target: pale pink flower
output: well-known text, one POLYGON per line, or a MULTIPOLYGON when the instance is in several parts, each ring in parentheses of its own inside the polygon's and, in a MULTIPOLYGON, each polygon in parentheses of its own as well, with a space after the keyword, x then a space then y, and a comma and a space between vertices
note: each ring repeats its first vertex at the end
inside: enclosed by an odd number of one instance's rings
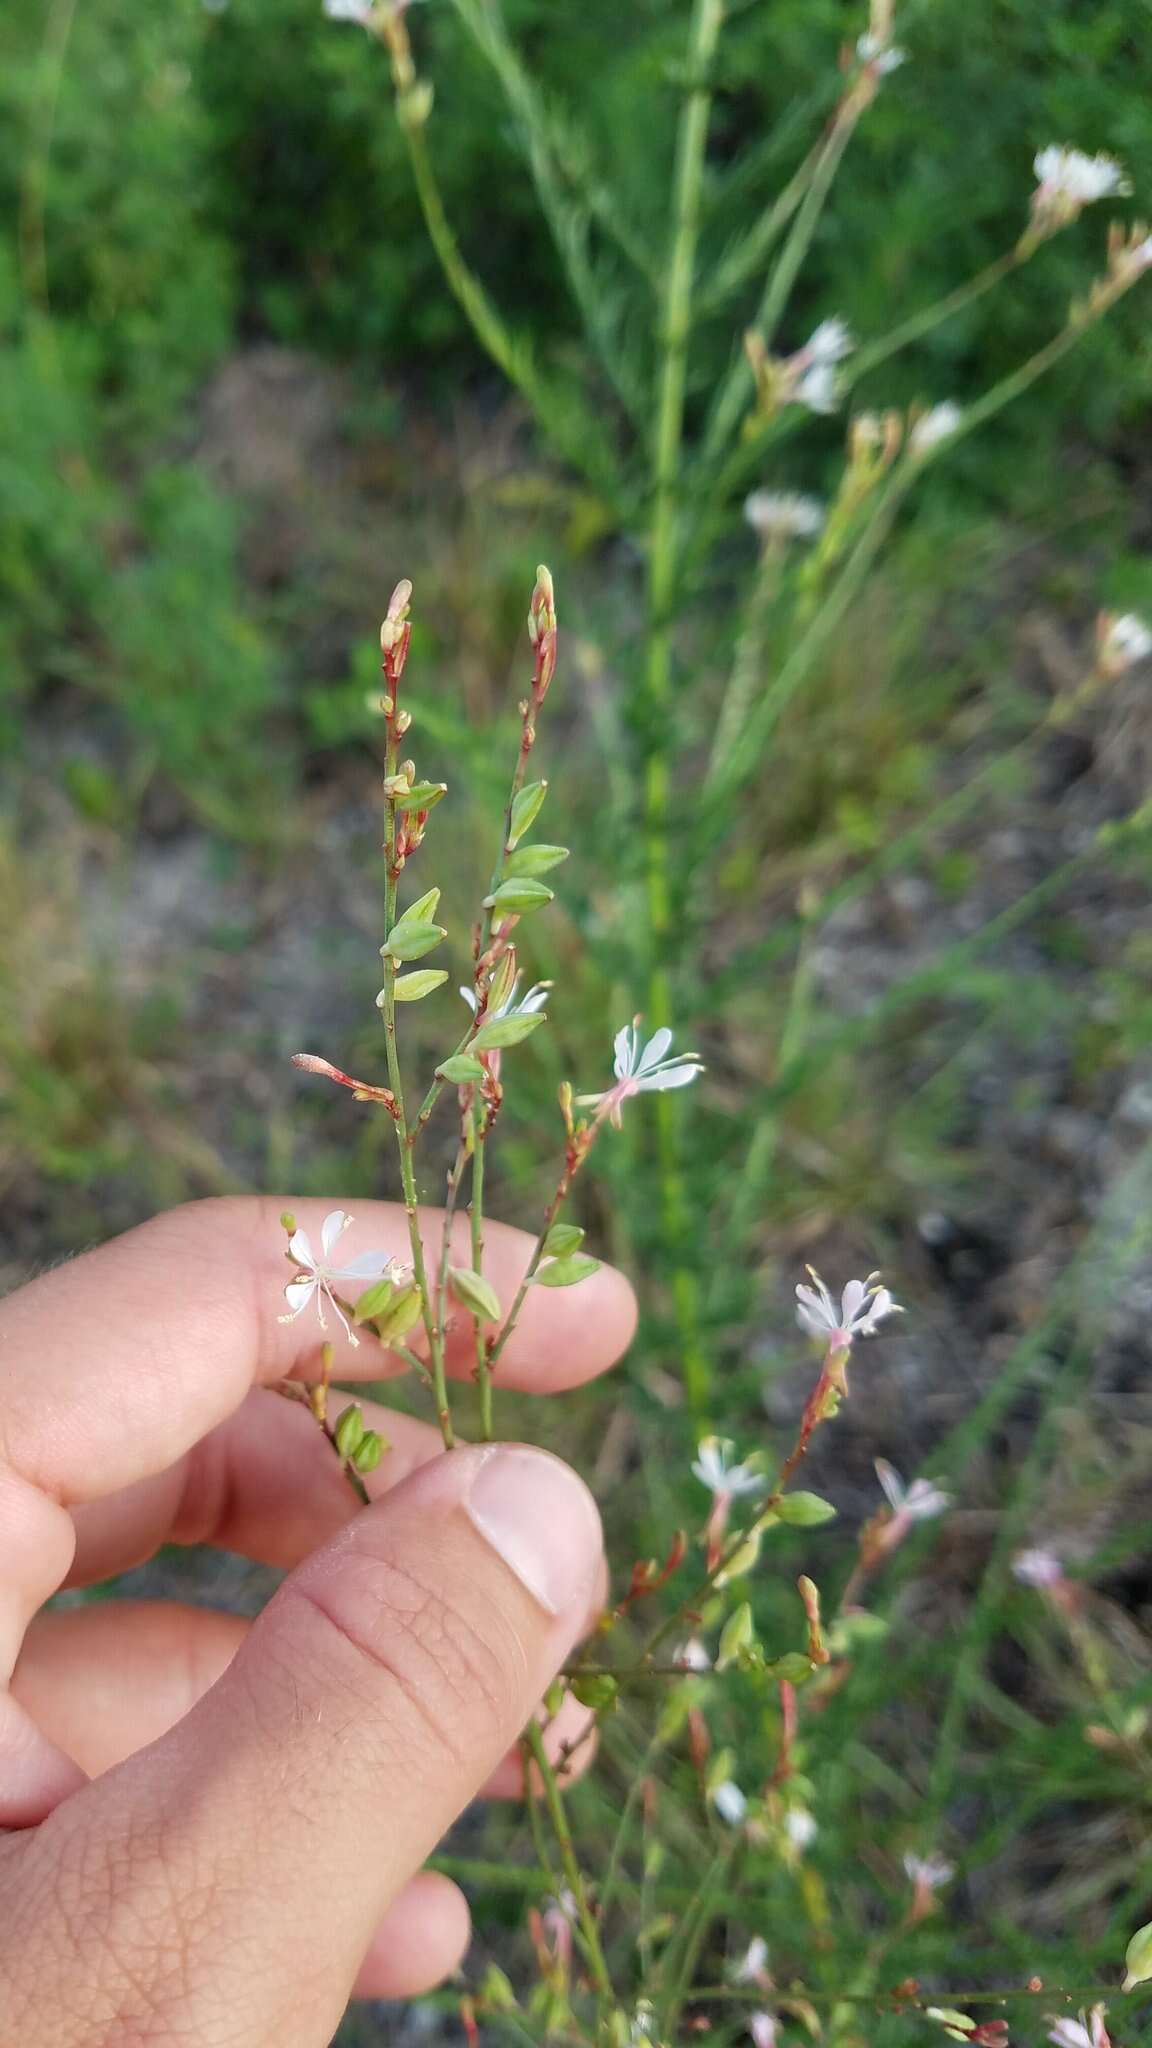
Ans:
POLYGON ((952 1497, 929 1480, 921 1478, 916 1479, 906 1486, 895 1468, 886 1460, 876 1459, 875 1469, 881 1486, 897 1520, 910 1523, 933 1518, 945 1512, 951 1504, 952 1497))
POLYGON ((730 1499, 762 1492, 765 1485, 765 1477, 751 1463, 735 1464, 731 1462, 734 1446, 731 1440, 709 1434, 700 1441, 697 1458, 691 1466, 692 1474, 716 1496, 730 1499))
POLYGON ((359 1342, 339 1305, 335 1290, 345 1291, 343 1283, 356 1283, 356 1292, 362 1292, 371 1283, 389 1276, 398 1282, 408 1271, 386 1252, 369 1252, 339 1264, 333 1258, 337 1244, 354 1219, 343 1211, 330 1212, 321 1226, 321 1249, 317 1255, 308 1232, 297 1228, 289 1239, 288 1254, 301 1270, 283 1289, 290 1312, 278 1319, 283 1323, 293 1322, 315 1298, 321 1330, 326 1330, 325 1305, 326 1300, 353 1345, 359 1342))
POLYGON ((712 1789, 710 1796, 718 1814, 729 1825, 735 1827, 742 1825, 747 1815, 747 1798, 741 1788, 732 1780, 725 1780, 712 1789))
POLYGON ((762 1936, 754 1936, 743 1956, 734 1960, 730 1968, 731 1981, 736 1984, 761 1982, 767 1975, 769 1956, 768 1944, 762 1936))
POLYGON ((903 1859, 904 1872, 917 1889, 923 1889, 930 1892, 939 1889, 949 1883, 955 1874, 954 1867, 948 1860, 938 1856, 920 1857, 912 1853, 906 1853, 903 1859))
POLYGON ((1104 2024, 1105 2008, 1103 2004, 1097 2004, 1077 2019, 1051 2016, 1053 2024, 1047 2038, 1056 2048, 1110 2048, 1110 2040, 1104 2024))
POLYGON ((1062 1584, 1065 1576, 1062 1563, 1053 1551, 1042 1547, 1032 1547, 1019 1552, 1012 1561, 1012 1574, 1022 1583, 1038 1589, 1050 1589, 1062 1584))
POLYGON ((777 2036, 777 2024, 774 2016, 766 2011, 757 2011, 749 2016, 748 2030, 754 2044, 754 2048, 775 2048, 777 2036))
POLYGON ((642 1043, 639 1030, 641 1020, 639 1016, 617 1033, 614 1043, 615 1087, 601 1093, 576 1097, 579 1106, 595 1107, 601 1115, 607 1115, 615 1128, 620 1129, 623 1104, 637 1094, 679 1088, 693 1082, 702 1070, 702 1063, 696 1053, 669 1054, 674 1033, 667 1027, 661 1027, 646 1043, 642 1043))
POLYGON ((1075 221, 1084 207, 1109 197, 1125 196, 1132 191, 1123 167, 1114 157, 1102 152, 1092 156, 1076 148, 1051 145, 1038 152, 1034 160, 1034 169, 1038 182, 1032 198, 1033 219, 1038 229, 1047 234, 1075 221))
POLYGON ((813 1268, 807 1267, 813 1285, 797 1284, 797 1322, 830 1349, 848 1350, 856 1337, 873 1334, 880 1321, 892 1314, 903 1312, 888 1290, 880 1286, 878 1273, 871 1274, 863 1281, 851 1280, 844 1289, 838 1310, 827 1288, 813 1268))

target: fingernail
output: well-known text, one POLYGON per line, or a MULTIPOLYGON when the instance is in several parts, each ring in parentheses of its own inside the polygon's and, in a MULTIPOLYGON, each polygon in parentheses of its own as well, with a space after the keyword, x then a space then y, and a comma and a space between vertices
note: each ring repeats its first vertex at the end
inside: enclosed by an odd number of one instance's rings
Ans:
POLYGON ((587 1487, 568 1466, 544 1452, 526 1447, 497 1446, 486 1455, 472 1482, 464 1505, 474 1525, 544 1608, 555 1615, 563 1614, 588 1598, 602 1545, 599 1515, 587 1487))

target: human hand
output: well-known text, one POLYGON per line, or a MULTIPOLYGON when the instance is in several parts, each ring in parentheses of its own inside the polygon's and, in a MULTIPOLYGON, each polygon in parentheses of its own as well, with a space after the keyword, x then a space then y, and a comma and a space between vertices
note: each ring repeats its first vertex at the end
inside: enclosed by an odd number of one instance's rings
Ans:
MULTIPOLYGON (((0 2048, 196 2043, 201 2048, 324 2048, 351 1992, 395 1997, 424 1988, 455 1968, 468 1939, 467 1905, 455 1887, 421 1863, 475 1793, 519 1788, 515 1740, 603 1596, 601 1536, 592 1497, 565 1465, 527 1447, 467 1447, 445 1455, 431 1426, 364 1408, 394 1447, 368 1481, 374 1504, 360 1510, 306 1408, 266 1391, 277 1379, 318 1375, 316 1327, 278 1324, 285 1270, 277 1254, 279 1203, 229 1199, 180 1208, 30 1284, 0 1304, 0 1680, 0 1864, 0 2048), (257 1622, 165 1603, 103 1603, 35 1617, 60 1586, 90 1583, 142 1561, 164 1542, 212 1543, 291 1572, 257 1622)), ((533 1290, 499 1368, 504 1385, 550 1394, 611 1366, 631 1338, 635 1311, 626 1281, 604 1268, 576 1292, 533 1290)), ((508 1302, 532 1247, 520 1231, 488 1226, 486 1272, 508 1302)), ((350 1244, 405 1245, 403 1211, 364 1202, 350 1244)), ((389 1367, 377 1349, 344 1347, 337 1332, 336 1378, 381 1379, 389 1367)), ((471 1323, 451 1359, 457 1377, 468 1376, 471 1323)), ((293 1205, 313 1230, 330 1203, 293 1205)), ((441 1219, 423 1219, 434 1258, 441 1219)))

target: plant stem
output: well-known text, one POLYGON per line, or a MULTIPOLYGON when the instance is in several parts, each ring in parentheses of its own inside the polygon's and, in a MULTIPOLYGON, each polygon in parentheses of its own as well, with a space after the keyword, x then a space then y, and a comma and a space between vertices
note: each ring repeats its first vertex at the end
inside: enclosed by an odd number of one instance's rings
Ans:
POLYGON ((526 1729, 524 1739, 540 1778, 566 1881, 576 1902, 577 1917, 589 1966, 598 1996, 606 2005, 614 2002, 613 1989, 582 1869, 577 1858, 557 1777, 547 1754, 543 1731, 534 1717, 526 1729))
MULTIPOLYGON (((421 1291, 422 1319, 427 1341, 437 1420, 446 1450, 455 1447, 455 1437, 448 1401, 443 1339, 443 1324, 430 1293, 419 1220, 417 1192, 412 1157, 413 1136, 408 1129, 396 1034, 396 961, 385 955, 382 1012, 384 1020, 389 1081, 396 1103, 394 1122, 414 1277, 421 1291)), ((397 920, 398 873, 396 864, 397 812, 395 797, 385 796, 385 931, 390 934, 397 920)), ((398 681, 390 675, 386 722, 386 779, 390 781, 396 775, 399 758, 399 740, 396 729, 398 681)))
MULTIPOLYGON (((472 1125, 472 1179, 470 1213, 470 1229, 472 1270, 482 1276, 484 1244, 484 1177, 485 1159, 484 1106, 477 1092, 473 1090, 472 1125)), ((483 1442, 493 1441, 492 1363, 482 1317, 474 1316, 476 1372, 480 1404, 480 1433, 483 1442)))
POLYGON ((1017 246, 994 260, 962 285, 906 319, 870 345, 859 350, 845 367, 842 376, 842 387, 850 390, 865 374, 979 299, 1019 267, 1026 257, 1017 246))
MULTIPOLYGON (((723 20, 724 0, 695 0, 689 33, 687 60, 689 81, 677 138, 672 230, 662 320, 662 353, 654 442, 647 589, 648 630, 643 695, 644 732, 643 831, 649 952, 646 1008, 653 1029, 668 1025, 671 1009, 668 957, 672 934, 672 910, 669 884, 670 746, 672 675, 672 612, 676 589, 677 521, 688 357, 704 166, 711 99, 708 77, 723 20)), ((699 1334, 698 1289, 686 1259, 687 1205, 671 1099, 662 1094, 656 1104, 656 1133, 664 1238, 673 1265, 672 1286, 688 1399, 695 1413, 702 1412, 708 1398, 709 1376, 699 1334)))

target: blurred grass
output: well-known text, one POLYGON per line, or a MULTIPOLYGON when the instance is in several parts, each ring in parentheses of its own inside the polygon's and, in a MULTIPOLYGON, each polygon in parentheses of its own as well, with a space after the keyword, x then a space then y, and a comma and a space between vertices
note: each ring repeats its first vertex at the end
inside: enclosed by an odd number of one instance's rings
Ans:
MULTIPOLYGON (((637 1000, 627 887, 607 857, 606 813, 627 811, 621 681, 634 657, 636 549, 595 492, 556 467, 479 365, 425 248, 379 70, 307 0, 236 0, 218 13, 51 0, 0 23, 0 191, 11 233, 0 252, 0 887, 0 1170, 6 1198, 6 1279, 179 1199, 228 1188, 390 1189, 387 1132, 293 1077, 286 1056, 306 1042, 358 1072, 377 1058, 373 623, 397 574, 418 582, 411 698, 421 767, 453 784, 428 850, 456 931, 486 868, 523 665, 520 616, 539 552, 558 576, 564 661, 545 730, 550 834, 573 847, 556 913, 530 931, 527 969, 557 979, 551 1029, 522 1058, 496 1157, 493 1207, 530 1225, 545 1191, 557 1080, 598 1084, 612 1028, 637 1000)), ((1149 349, 1143 314, 1129 307, 1064 376, 1059 403, 1031 401, 933 487, 779 728, 770 770, 709 871, 694 1032, 710 1069, 687 1163, 725 1431, 785 1443, 805 1385, 787 1307, 799 1261, 816 1256, 836 1279, 883 1261, 910 1307, 906 1330, 861 1358, 852 1400, 812 1472, 853 1531, 876 1504, 872 1456, 945 1478, 959 1506, 902 1557, 875 1605, 892 1627, 813 1720, 803 1763, 821 1833, 803 1866, 763 1849, 723 1875, 731 1949, 764 1930, 781 1969, 830 1990, 876 1964, 881 1927, 900 1920, 904 1847, 944 1849, 962 1870, 950 1909, 884 1947, 883 1977, 937 1984, 1108 1978, 1149 1903, 1147 1734, 1109 1751, 1085 1731, 1149 1707, 1148 1106, 1150 1048, 1146 683, 1121 686, 1060 743, 1040 731, 1051 698, 1080 673, 1098 605, 1152 606, 1147 517, 1149 349), (1105 1707, 1049 1611, 1005 1569, 1013 1546, 1041 1535, 1068 1543, 1108 1675, 1105 1707)), ((1146 10, 991 1, 972 15, 922 4, 900 26, 914 59, 876 113, 835 219, 818 238, 798 325, 836 308, 863 334, 945 290, 1018 231, 1033 148, 1053 138, 1116 149, 1151 190, 1146 10)), ((663 194, 683 16, 672 4, 584 9, 562 26, 523 0, 508 15, 559 116, 579 116, 644 233, 663 194)), ((653 1286, 625 1390, 590 1391, 548 1414, 506 1397, 506 1427, 547 1436, 597 1475, 619 1559, 663 1549, 671 1527, 700 1523, 667 1299, 653 1286)), ((448 8, 419 11, 438 77, 445 183, 470 246, 547 361, 581 358, 508 127, 448 8)), ((767 181, 783 181, 823 105, 810 80, 858 12, 837 0, 740 9, 725 58, 705 235, 716 256, 740 243, 767 181)), ((933 340, 931 358, 865 388, 878 403, 980 389, 1052 327, 1086 270, 1071 235, 1047 252, 1037 288, 933 340)), ((656 1206, 636 1135, 624 1134, 578 1203, 596 1249, 648 1267, 656 1206)), ((686 717, 703 733, 729 652, 731 592, 752 552, 734 533, 685 635, 686 717)), ((796 1638, 795 1571, 847 1576, 849 1536, 779 1537, 755 1595, 766 1640, 796 1638)), ((578 1810, 604 1851, 650 1739, 652 1707, 624 1708, 578 1810)), ((506 1814, 489 1821, 478 1921, 503 1958, 522 1926, 523 1823, 506 1814)), ((711 1848, 679 1737, 667 1761, 672 1856, 694 1872, 711 1848)), ((715 1709, 718 1739, 759 1757, 779 1733, 761 1698, 736 1686, 715 1709)), ((414 1058, 442 1050, 451 992, 416 1017, 414 1058)), ((839 456, 832 429, 801 456, 796 480, 819 489, 839 456)), ((693 407, 728 358, 732 320, 709 336, 693 407)), ((906 2037, 884 2017, 869 2040, 906 2037)))

